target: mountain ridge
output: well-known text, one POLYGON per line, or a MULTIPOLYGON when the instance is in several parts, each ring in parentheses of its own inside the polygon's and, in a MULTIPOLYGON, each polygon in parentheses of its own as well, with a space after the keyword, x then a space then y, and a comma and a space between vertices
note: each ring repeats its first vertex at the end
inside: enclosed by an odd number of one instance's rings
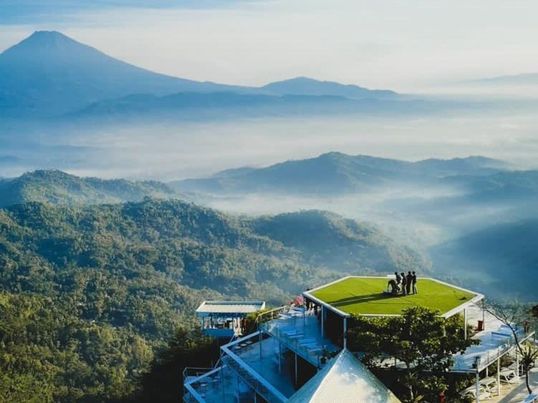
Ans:
POLYGON ((57 31, 37 31, 0 54, 0 108, 6 115, 21 116, 29 115, 44 116, 55 116, 80 110, 92 104, 139 94, 162 96, 186 92, 205 93, 230 92, 238 94, 264 96, 283 96, 296 95, 349 97, 353 99, 395 99, 398 95, 390 91, 371 90, 353 85, 345 85, 334 82, 319 81, 309 78, 297 78, 269 84, 261 87, 252 87, 214 83, 210 81, 198 81, 157 73, 125 62, 108 55, 95 48, 77 41, 57 31), (298 80, 303 88, 297 91, 298 80))
POLYGON ((299 160, 291 160, 260 168, 243 168, 221 171, 207 178, 193 179, 171 182, 170 186, 177 190, 188 192, 232 193, 237 192, 284 192, 321 195, 326 194, 333 195, 370 189, 385 184, 414 180, 428 183, 439 177, 472 172, 474 174, 489 174, 507 168, 506 163, 498 160, 475 156, 445 160, 431 159, 414 162, 360 155, 350 155, 338 152, 329 152, 316 157, 299 160))

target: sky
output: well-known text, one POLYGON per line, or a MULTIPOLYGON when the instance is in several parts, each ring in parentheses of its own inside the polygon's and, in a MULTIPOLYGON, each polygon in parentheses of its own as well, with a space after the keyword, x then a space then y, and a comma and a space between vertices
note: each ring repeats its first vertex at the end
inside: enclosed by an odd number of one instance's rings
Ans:
POLYGON ((272 81, 301 76, 408 92, 419 91, 441 84, 471 79, 538 71, 538 54, 536 50, 538 3, 534 0, 458 0, 448 1, 426 0, 259 0, 255 1, 223 0, 130 0, 0 0, 0 50, 4 50, 36 30, 58 30, 118 58, 155 71, 198 80, 247 85, 261 85, 272 81))

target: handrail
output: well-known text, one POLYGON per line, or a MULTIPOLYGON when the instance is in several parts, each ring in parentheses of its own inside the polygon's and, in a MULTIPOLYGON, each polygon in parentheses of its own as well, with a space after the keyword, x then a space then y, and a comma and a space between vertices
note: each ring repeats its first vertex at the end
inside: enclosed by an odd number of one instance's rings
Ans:
POLYGON ((262 320, 263 317, 264 321, 271 320, 275 318, 275 314, 279 314, 287 309, 289 309, 289 305, 284 305, 279 307, 271 309, 271 310, 263 312, 257 315, 255 321, 258 329, 260 323, 263 323, 262 320), (270 315, 269 319, 265 320, 266 315, 270 315))
MULTIPOLYGON (((284 402, 288 399, 280 392, 262 377, 253 369, 245 362, 238 356, 227 347, 230 345, 226 345, 221 347, 221 348, 232 361, 249 375, 256 382, 260 384, 269 392, 271 396, 277 399, 277 401, 284 402)), ((258 390, 262 396, 265 395, 259 391, 260 390, 255 385, 251 385, 254 389, 258 390)), ((261 332, 257 332, 251 335, 253 336, 251 337, 258 336, 262 333, 261 332)), ((264 396, 268 401, 274 401, 274 399, 270 399, 269 396, 264 396)), ((248 382, 248 378, 244 380, 248 382)))

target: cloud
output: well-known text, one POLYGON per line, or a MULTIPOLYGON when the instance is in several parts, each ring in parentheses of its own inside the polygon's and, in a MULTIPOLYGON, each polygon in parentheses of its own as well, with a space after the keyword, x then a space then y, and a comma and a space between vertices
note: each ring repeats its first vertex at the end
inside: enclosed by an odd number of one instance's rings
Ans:
POLYGON ((238 4, 245 2, 247 0, 90 0, 2 0, 0 3, 0 24, 26 24, 42 22, 58 22, 75 13, 120 9, 203 9, 226 8, 234 7, 238 4))

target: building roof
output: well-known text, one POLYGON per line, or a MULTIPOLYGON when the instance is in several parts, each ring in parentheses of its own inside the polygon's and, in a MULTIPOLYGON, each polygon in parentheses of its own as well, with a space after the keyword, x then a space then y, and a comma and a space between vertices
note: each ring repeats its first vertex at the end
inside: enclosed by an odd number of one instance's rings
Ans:
POLYGON ((259 311, 265 308, 265 301, 205 301, 197 308, 196 313, 200 316, 215 314, 226 315, 224 314, 235 315, 242 315, 259 311))
POLYGON ((309 298, 327 307, 341 316, 349 316, 353 314, 368 316, 391 316, 400 315, 406 308, 417 306, 439 311, 443 317, 450 317, 462 311, 468 306, 484 298, 481 294, 434 279, 419 277, 417 283, 418 294, 392 296, 384 293, 391 277, 349 276, 303 293, 305 297, 309 298))
POLYGON ((345 348, 311 379, 304 385, 289 399, 289 403, 309 402, 314 403, 328 403, 332 402, 345 403, 365 402, 374 403, 396 403, 400 401, 388 388, 345 348))

